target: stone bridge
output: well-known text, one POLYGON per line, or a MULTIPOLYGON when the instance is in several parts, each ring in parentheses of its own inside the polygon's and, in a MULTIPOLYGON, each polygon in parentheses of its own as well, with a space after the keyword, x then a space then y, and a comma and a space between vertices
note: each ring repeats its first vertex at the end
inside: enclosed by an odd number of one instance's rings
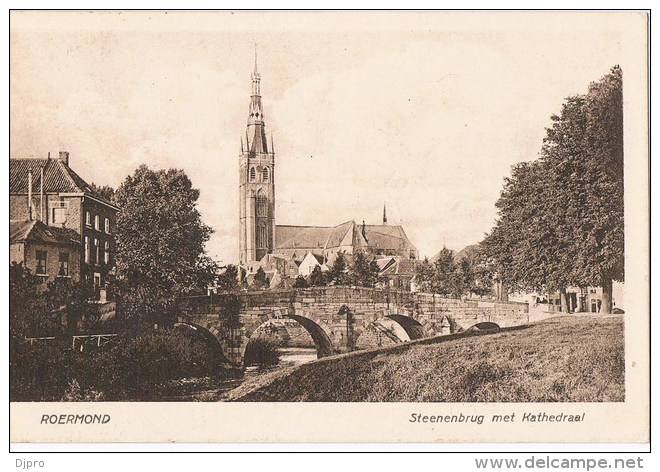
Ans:
POLYGON ((243 366, 243 358, 250 338, 259 327, 276 319, 288 318, 296 321, 308 331, 316 346, 319 357, 354 350, 360 335, 379 321, 392 320, 400 326, 411 340, 443 334, 455 333, 475 327, 503 327, 520 325, 528 323, 528 303, 449 299, 432 294, 357 287, 331 286, 284 290, 225 293, 186 299, 181 306, 177 326, 193 329, 213 342, 217 341, 227 359, 236 366, 243 366))

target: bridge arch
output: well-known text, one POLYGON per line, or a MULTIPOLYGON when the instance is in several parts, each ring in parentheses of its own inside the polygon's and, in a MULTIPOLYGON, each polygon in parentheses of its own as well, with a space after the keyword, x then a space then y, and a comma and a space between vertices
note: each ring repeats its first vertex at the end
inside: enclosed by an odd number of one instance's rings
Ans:
POLYGON ((499 325, 493 322, 482 322, 475 324, 468 328, 466 331, 473 331, 492 330, 496 330, 501 329, 499 325))
POLYGON ((310 335, 317 349, 317 357, 320 358, 333 355, 335 351, 332 341, 332 332, 327 324, 323 321, 314 316, 305 313, 299 314, 294 314, 284 313, 277 315, 271 311, 260 318, 260 320, 245 328, 244 333, 244 341, 242 344, 240 353, 241 357, 241 362, 243 362, 246 350, 251 337, 262 326, 276 319, 283 318, 292 319, 301 325, 310 335))
POLYGON ((371 325, 379 320, 385 319, 389 319, 396 322, 405 332, 411 341, 435 334, 431 331, 430 327, 407 315, 393 314, 381 311, 371 315, 365 315, 361 316, 361 321, 355 328, 355 334, 356 338, 371 325))
POLYGON ((359 346, 359 341, 362 335, 368 330, 374 327, 384 335, 396 343, 418 339, 429 336, 428 329, 418 321, 409 316, 396 314, 388 314, 380 312, 380 315, 363 317, 363 322, 354 330, 355 342, 355 347, 359 346), (399 328, 399 330, 387 329, 382 322, 386 320, 393 321, 399 328))
POLYGON ((190 322, 178 322, 174 324, 174 328, 185 332, 193 337, 204 341, 212 348, 215 354, 225 361, 229 362, 224 350, 223 346, 219 339, 219 331, 214 327, 207 328, 190 322))

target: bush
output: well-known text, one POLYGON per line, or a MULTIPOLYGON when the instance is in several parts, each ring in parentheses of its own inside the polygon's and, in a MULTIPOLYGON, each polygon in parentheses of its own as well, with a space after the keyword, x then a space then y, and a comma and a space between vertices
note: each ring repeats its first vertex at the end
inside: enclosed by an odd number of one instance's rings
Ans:
POLYGON ((10 393, 12 401, 91 401, 101 399, 110 401, 125 400, 155 399, 156 395, 154 390, 170 381, 188 377, 217 377, 227 373, 225 359, 206 342, 192 338, 175 330, 145 331, 133 337, 121 337, 112 345, 82 352, 73 351, 68 345, 56 342, 32 346, 15 342, 12 346, 10 365, 11 378, 10 393))
POLYGON ((260 367, 265 367, 277 365, 280 361, 278 347, 279 349, 279 342, 271 336, 256 336, 251 339, 247 345, 244 358, 244 362, 246 366, 251 366, 256 365, 260 367))

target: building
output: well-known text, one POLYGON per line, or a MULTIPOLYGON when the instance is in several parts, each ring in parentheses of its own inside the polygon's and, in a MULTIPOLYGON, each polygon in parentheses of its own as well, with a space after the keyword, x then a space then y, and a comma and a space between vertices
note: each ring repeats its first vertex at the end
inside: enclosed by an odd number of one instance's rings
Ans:
MULTIPOLYGON (((266 137, 264 116, 260 91, 260 79, 255 56, 255 66, 251 76, 252 83, 246 134, 241 140, 241 152, 239 158, 239 240, 240 264, 247 273, 254 273, 257 267, 272 266, 274 261, 268 256, 272 254, 279 258, 301 262, 307 257, 315 257, 318 265, 331 264, 339 252, 351 255, 361 251, 371 257, 392 256, 410 260, 418 260, 418 252, 400 225, 387 225, 387 216, 384 208, 382 225, 360 225, 351 220, 335 226, 296 226, 275 224, 275 157, 272 135, 269 144, 266 137)), ((281 262, 280 267, 292 269, 281 262)), ((304 267, 309 268, 307 262, 304 267)))
POLYGON ((20 220, 18 221, 10 221, 10 261, 23 264, 33 274, 39 277, 43 284, 45 290, 48 284, 58 278, 68 279, 76 282, 80 281, 80 274, 79 239, 77 233, 65 228, 50 227, 38 220, 20 220))
POLYGON ((239 242, 240 248, 240 264, 261 260, 265 255, 273 252, 273 245, 275 230, 274 200, 275 196, 274 154, 272 136, 270 149, 268 145, 265 130, 265 125, 260 92, 260 75, 257 70, 256 53, 255 64, 252 76, 252 87, 245 140, 241 139, 241 153, 239 159, 239 193, 240 219, 239 223, 240 233, 239 242))
POLYGON ((416 291, 414 280, 418 261, 405 258, 398 256, 375 259, 380 269, 379 275, 380 283, 385 287, 391 287, 399 290, 412 291, 416 291))
MULTIPOLYGON (((114 231, 118 207, 97 195, 91 187, 69 167, 69 152, 60 152, 58 159, 45 158, 10 158, 10 222, 23 222, 28 226, 34 221, 41 223, 32 225, 32 234, 42 234, 45 226, 54 235, 65 231, 77 245, 77 251, 71 255, 70 267, 79 266, 79 279, 87 281, 93 284, 99 298, 105 299, 108 277, 113 265, 113 256, 115 248, 114 231)), ((13 256, 19 257, 17 248, 13 256)), ((29 259, 24 259, 28 264, 29 259)))

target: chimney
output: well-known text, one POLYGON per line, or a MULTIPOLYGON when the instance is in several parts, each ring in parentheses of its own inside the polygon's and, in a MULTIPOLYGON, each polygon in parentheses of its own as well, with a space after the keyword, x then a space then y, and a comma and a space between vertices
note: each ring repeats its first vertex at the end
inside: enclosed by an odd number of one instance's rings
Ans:
POLYGON ((67 151, 60 151, 59 154, 59 159, 64 165, 68 166, 69 164, 69 152, 67 151))
POLYGON ((29 220, 32 220, 32 171, 29 171, 28 174, 28 190, 27 188, 28 194, 28 212, 29 220))
POLYGON ((44 188, 44 166, 42 166, 40 170, 40 205, 39 218, 43 223, 44 219, 44 192, 43 194, 44 188))

